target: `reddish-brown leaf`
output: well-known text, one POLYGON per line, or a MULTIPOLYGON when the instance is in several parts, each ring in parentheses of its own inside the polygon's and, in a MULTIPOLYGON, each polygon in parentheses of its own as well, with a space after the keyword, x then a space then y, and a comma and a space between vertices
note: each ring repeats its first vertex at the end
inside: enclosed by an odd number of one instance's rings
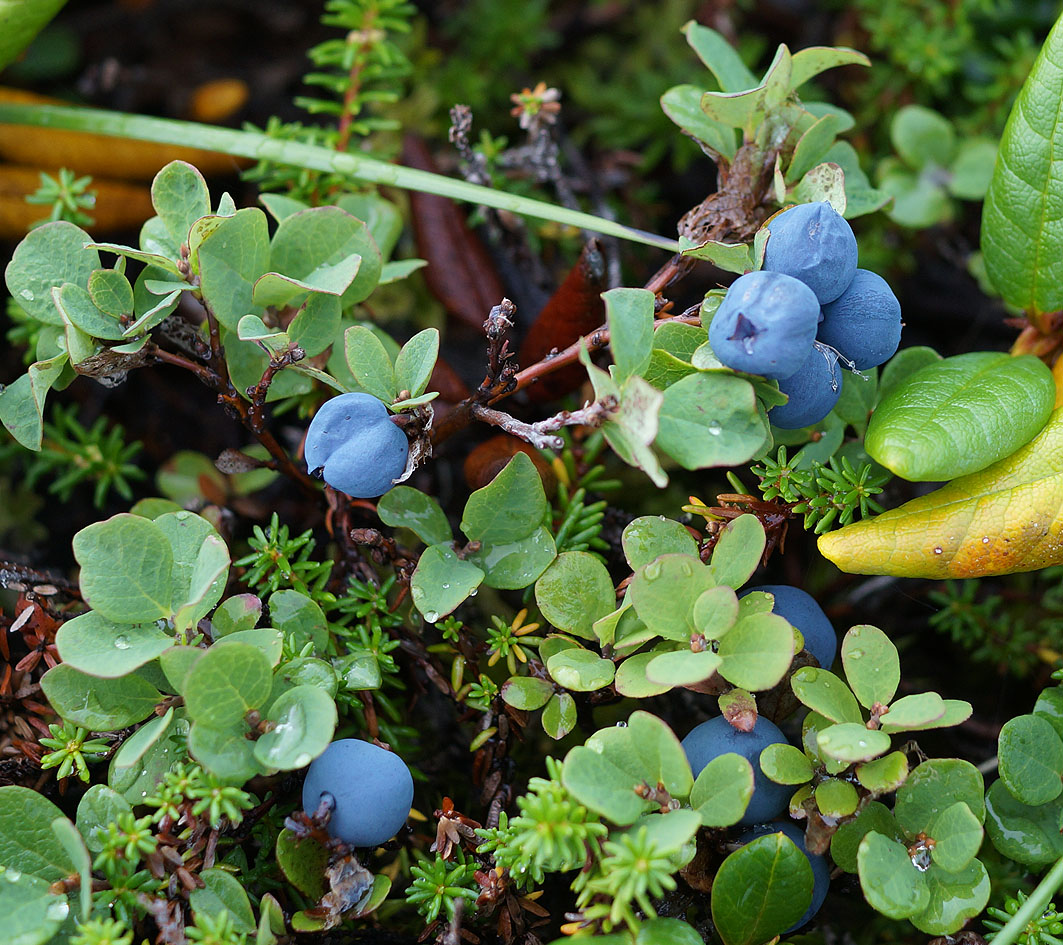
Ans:
MULTIPOLYGON (((541 360, 553 350, 562 350, 605 324, 605 306, 600 294, 605 290, 605 261, 597 240, 589 240, 585 246, 577 262, 535 320, 519 351, 518 362, 525 368, 541 360)), ((526 389, 529 400, 539 403, 555 400, 579 387, 586 379, 586 372, 582 365, 575 363, 544 376, 526 389)))
MULTIPOLYGON (((448 314, 479 330, 490 311, 506 294, 486 247, 465 221, 465 210, 457 206, 448 198, 410 191, 411 216, 418 254, 429 263, 422 273, 431 292, 444 306, 448 314)), ((408 135, 404 139, 402 160, 407 166, 433 172, 438 172, 429 150, 421 139, 408 135)))

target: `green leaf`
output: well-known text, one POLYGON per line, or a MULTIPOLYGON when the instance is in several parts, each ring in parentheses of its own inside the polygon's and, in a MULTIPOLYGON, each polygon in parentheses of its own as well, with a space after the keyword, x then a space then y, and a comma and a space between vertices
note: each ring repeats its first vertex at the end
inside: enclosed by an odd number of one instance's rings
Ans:
POLYGON ((537 580, 558 555, 554 539, 547 527, 541 526, 530 535, 516 541, 484 545, 481 550, 470 554, 467 558, 485 572, 484 585, 488 587, 515 590, 527 587, 537 580))
POLYGON ((889 734, 897 732, 920 730, 931 726, 945 714, 945 703, 937 693, 930 692, 905 696, 890 705, 888 711, 881 716, 882 721, 881 730, 889 734))
POLYGON ((971 763, 958 759, 931 759, 920 764, 911 774, 903 786, 898 790, 894 812, 898 823, 910 837, 922 832, 930 832, 933 824, 944 809, 958 801, 964 801, 980 823, 985 820, 984 783, 981 773, 971 763))
POLYGON ((594 639, 593 623, 615 609, 615 593, 609 573, 599 558, 586 552, 564 552, 557 557, 535 584, 535 599, 545 619, 558 629, 588 639, 594 639))
POLYGON ((702 945, 703 941, 702 937, 693 927, 683 920, 670 918, 659 918, 641 922, 640 928, 635 938, 635 945, 702 945))
POLYGON ((912 374, 924 367, 941 362, 944 358, 933 349, 925 346, 917 346, 901 350, 881 368, 877 392, 878 401, 881 401, 912 374))
POLYGON ((791 625, 783 618, 774 614, 755 614, 741 619, 721 640, 717 652, 722 661, 719 673, 734 685, 749 691, 758 691, 770 689, 782 680, 790 666, 794 655, 794 635, 791 625))
POLYGON ((860 625, 852 628, 846 633, 841 645, 841 656, 847 682, 861 705, 870 710, 875 704, 890 705, 900 680, 900 667, 897 649, 882 630, 869 625, 860 625))
POLYGON ((893 919, 905 919, 921 912, 929 905, 930 894, 923 874, 916 869, 906 849, 902 844, 873 830, 861 839, 857 860, 861 885, 868 903, 876 910, 893 919))
POLYGON ((648 290, 633 288, 615 288, 601 294, 605 303, 607 324, 610 332, 610 348, 614 362, 613 378, 620 385, 630 376, 641 374, 648 365, 653 344, 654 324, 654 294, 648 290))
POLYGON ((891 120, 890 135, 894 147, 902 159, 914 170, 918 170, 929 164, 942 168, 948 167, 956 155, 956 139, 951 123, 940 113, 920 105, 906 105, 897 111, 891 120))
POLYGON ((133 768, 153 746, 166 736, 174 719, 174 709, 170 706, 163 715, 142 725, 122 743, 112 757, 112 766, 116 768, 133 768))
POLYGON ((860 784, 875 795, 890 793, 898 789, 908 777, 909 768, 906 756, 902 752, 894 751, 880 758, 857 767, 856 775, 860 784))
POLYGON ((793 200, 800 203, 826 201, 840 214, 845 214, 847 207, 847 196, 845 188, 844 172, 838 165, 830 162, 825 162, 817 165, 803 175, 801 180, 793 190, 791 195, 793 200))
POLYGON ((30 450, 40 450, 43 436, 43 409, 48 392, 68 365, 69 358, 65 351, 45 361, 38 361, 30 365, 27 373, 0 390, 0 419, 11 434, 21 445, 30 450))
POLYGON ((14 868, 0 865, 0 912, 4 917, 4 945, 42 945, 52 939, 69 914, 69 905, 65 896, 52 893, 47 882, 35 876, 26 874, 14 868))
POLYGON ((1057 685, 1042 690, 1038 697, 1032 710, 1033 714, 1043 718, 1050 722, 1058 734, 1063 738, 1063 687, 1057 685))
POLYGON ((164 514, 154 520, 154 524, 162 532, 172 549, 172 610, 175 628, 180 631, 193 626, 213 609, 220 599, 226 585, 230 560, 228 549, 225 543, 206 519, 188 510, 164 514))
POLYGON ((887 751, 892 743, 889 736, 880 731, 867 729, 863 724, 849 722, 830 726, 817 734, 817 744, 820 752, 826 757, 839 761, 849 763, 867 761, 880 755, 887 751))
POLYGON ((727 160, 733 160, 737 147, 734 129, 707 116, 701 109, 701 100, 706 90, 697 86, 685 84, 670 88, 661 96, 660 105, 665 114, 685 132, 696 140, 703 143, 727 160))
POLYGON ((107 832, 107 825, 117 819, 121 814, 132 812, 131 804, 120 794, 105 785, 95 784, 84 794, 77 807, 76 823, 77 829, 84 838, 87 849, 94 853, 99 853, 103 848, 103 840, 107 832))
POLYGON ((744 63, 735 48, 717 31, 691 20, 681 27, 688 43, 698 56, 701 61, 713 74, 722 90, 726 92, 735 92, 753 88, 757 85, 757 79, 744 63))
POLYGON ((750 245, 742 243, 726 243, 714 240, 695 242, 686 237, 680 237, 681 255, 710 262, 718 268, 728 272, 744 273, 755 267, 750 245))
POLYGON ((310 839, 298 839, 292 831, 286 828, 280 832, 277 838, 275 855, 279 866, 286 879, 302 893, 312 899, 320 899, 327 890, 325 882, 325 872, 329 859, 329 852, 324 846, 310 839))
POLYGON ((754 769, 747 759, 735 753, 724 753, 711 760, 699 774, 690 792, 690 803, 706 827, 724 827, 737 823, 745 813, 754 790, 754 769))
POLYGON ((323 352, 336 340, 341 324, 341 307, 338 298, 315 291, 308 296, 289 325, 287 331, 290 342, 302 348, 308 357, 313 357, 323 352))
MULTIPOLYGON (((336 670, 328 661, 311 657, 297 657, 285 662, 275 670, 270 699, 275 703, 280 695, 298 686, 314 686, 319 688, 331 698, 335 698, 339 685, 336 670)), ((375 659, 370 655, 370 658, 375 665, 375 659)))
POLYGON ((218 606, 211 619, 215 639, 232 633, 253 628, 257 625, 262 613, 262 600, 256 595, 248 593, 233 596, 227 599, 218 606))
POLYGON ((603 688, 613 681, 615 667, 612 661, 600 657, 589 650, 578 648, 568 648, 553 655, 545 663, 550 676, 560 685, 569 691, 590 692, 603 688))
POLYGON ((297 647, 301 648, 309 642, 313 644, 315 652, 324 652, 330 640, 326 617, 317 602, 302 593, 292 590, 280 590, 271 595, 268 604, 271 624, 286 635, 294 635, 297 647))
POLYGON ((952 872, 963 870, 977 854, 983 839, 982 825, 964 802, 959 801, 944 810, 935 820, 929 833, 936 843, 931 852, 932 860, 943 869, 952 872))
POLYGON ((1063 815, 1063 801, 1059 798, 1047 804, 1032 806, 1021 803, 1010 793, 1002 780, 996 780, 986 794, 986 830, 993 845, 1001 854, 1032 869, 1047 866, 1063 856, 1063 832, 1059 829, 1063 815))
POLYGON ((1059 138, 1063 131, 1063 65, 1063 21, 1057 21, 1043 46, 1013 106, 1002 137, 997 162, 985 202, 982 218, 981 247, 988 275, 1007 303, 1035 313, 1050 312, 1063 308, 1063 278, 1051 261, 1059 259, 1063 250, 1063 219, 1058 212, 1061 179, 1059 138))
POLYGON ((257 762, 254 753, 254 743, 246 738, 247 724, 240 722, 227 727, 215 728, 196 721, 192 726, 187 739, 188 749, 194 759, 225 784, 242 785, 254 776, 266 773, 257 762))
POLYGON ((114 731, 144 720, 153 710, 162 697, 158 690, 140 676, 129 675, 116 679, 102 679, 84 674, 65 664, 59 664, 48 671, 41 680, 42 690, 56 712, 65 720, 93 731, 114 731))
POLYGON ((693 611, 693 620, 698 632, 711 640, 718 640, 731 630, 739 619, 741 610, 740 603, 732 587, 726 585, 718 587, 713 587, 703 592, 695 603, 693 611))
POLYGON ((812 869, 807 858, 788 837, 779 832, 755 839, 728 856, 721 865, 713 881, 711 896, 711 911, 714 924, 725 945, 760 945, 778 935, 799 919, 811 902, 813 883, 812 869))
POLYGON ((854 49, 846 47, 835 47, 816 46, 804 48, 793 54, 790 87, 796 89, 815 76, 830 69, 850 65, 861 65, 870 67, 871 63, 865 54, 854 49))
POLYGON ((547 703, 555 691, 554 685, 547 680, 535 677, 512 676, 501 687, 500 695, 506 704, 522 710, 531 711, 541 708, 547 703))
POLYGON ((265 718, 275 726, 259 737, 254 746, 255 757, 266 769, 281 770, 295 770, 303 768, 324 751, 332 739, 337 721, 337 710, 335 701, 326 691, 315 685, 300 685, 283 692, 269 708, 265 718))
POLYGON ((183 161, 172 161, 157 173, 151 185, 151 195, 152 203, 174 246, 178 247, 188 243, 190 229, 197 220, 211 213, 209 189, 201 173, 192 165, 183 161))
POLYGON ((53 833, 67 853, 75 867, 80 880, 79 893, 79 919, 83 922, 88 920, 92 909, 92 858, 78 829, 67 817, 61 816, 54 819, 51 825, 53 833))
POLYGON ((93 272, 101 267, 99 253, 94 249, 85 247, 92 239, 85 231, 69 222, 56 221, 35 228, 17 245, 5 272, 6 284, 14 300, 35 319, 45 324, 60 326, 64 323, 54 304, 51 289, 70 282, 85 289, 93 272))
POLYGON ((847 872, 858 873, 858 850, 863 837, 873 831, 889 839, 897 840, 901 838, 901 834, 891 813, 885 805, 877 801, 871 801, 857 814, 856 818, 840 825, 831 838, 830 849, 831 857, 838 866, 847 872))
POLYGON ((474 564, 459 558, 449 543, 438 543, 425 549, 411 578, 411 594, 414 604, 428 623, 433 623, 447 615, 463 602, 484 580, 484 572, 474 564))
MULTIPOLYGON (((5 0, 0 5, 0 23, 3 27, 0 42, 0 67, 5 67, 10 64, 30 45, 34 38, 65 4, 65 0, 5 0)), ((28 942, 18 941, 18 945, 29 945, 28 942)))
POLYGON ((330 273, 342 273, 349 286, 342 289, 342 306, 347 308, 366 299, 376 286, 381 274, 382 258, 366 224, 348 212, 336 206, 308 208, 288 216, 280 224, 269 247, 269 264, 272 269, 306 283, 323 285, 333 282, 329 289, 334 290, 338 284, 330 273), (348 263, 355 255, 361 258, 352 282, 348 277, 348 263))
POLYGON ((947 185, 950 194, 963 200, 981 201, 985 197, 991 182, 997 154, 997 142, 991 139, 978 138, 966 141, 960 146, 957 156, 950 169, 952 176, 947 185))
POLYGON ((403 347, 395 361, 394 367, 397 387, 399 391, 408 390, 411 397, 417 397, 426 390, 437 359, 439 346, 439 331, 433 327, 421 331, 412 337, 403 347))
MULTIPOLYGON (((48 883, 67 878, 77 870, 64 846, 52 831, 51 824, 57 818, 63 817, 62 811, 38 792, 19 786, 0 786, 0 865, 13 872, 17 871, 48 883)), ((10 874, 4 878, 10 880, 10 874)))
POLYGON ((445 514, 436 499, 408 486, 400 485, 394 487, 377 501, 377 512, 383 522, 393 527, 403 527, 411 530, 427 545, 446 542, 452 540, 452 532, 445 514))
POLYGON ((182 692, 189 717, 217 729, 241 722, 248 711, 262 707, 268 699, 272 685, 272 667, 268 658, 257 648, 245 643, 227 643, 210 648, 193 664, 184 681, 182 692))
POLYGON ((691 652, 688 648, 658 655, 646 665, 646 676, 652 682, 677 686, 685 686, 694 684, 710 678, 721 666, 722 658, 710 650, 691 652))
POLYGON ((878 406, 868 427, 864 446, 871 457, 910 481, 940 481, 975 472, 1009 455, 1031 439, 1045 424, 1053 409, 1055 390, 1050 371, 1039 359, 1029 355, 1014 357, 998 352, 972 352, 926 366, 899 384, 878 406))
POLYGON ((761 752, 759 760, 760 768, 769 779, 780 784, 795 785, 804 783, 812 779, 814 768, 803 751, 789 744, 774 744, 768 746, 761 752))
POLYGON ((663 391, 675 383, 692 374, 696 373, 696 369, 690 364, 661 349, 655 348, 651 351, 650 363, 643 374, 643 379, 657 389, 663 391))
POLYGON ((662 555, 635 573, 629 586, 627 596, 640 619, 655 633, 667 639, 686 642, 698 629, 694 620, 695 604, 702 593, 715 585, 710 570, 695 556, 675 554, 662 555))
POLYGON ((220 218, 215 226, 193 251, 198 263, 201 292, 222 325, 234 331, 240 319, 247 314, 261 315, 263 309, 253 301, 253 285, 269 266, 269 244, 265 213, 256 208, 245 208, 230 217, 220 218))
POLYGON ((492 481, 471 495, 465 507, 460 528, 470 540, 478 540, 488 544, 500 544, 517 541, 531 535, 543 522, 548 506, 540 475, 530 457, 523 452, 518 452, 492 481))
POLYGON ((345 354, 347 365, 360 388, 387 404, 391 404, 396 398, 398 392, 393 365, 385 348, 374 332, 364 326, 358 325, 347 329, 344 334, 345 354))
POLYGON ((753 386, 742 378, 723 372, 707 372, 688 376, 669 387, 662 395, 656 444, 686 469, 738 465, 750 461, 769 441, 768 428, 763 416, 758 410, 753 386))
POLYGON ((1014 797, 1022 803, 1033 806, 1053 801, 1063 793, 1063 742, 1050 722, 1040 716, 1027 714, 1010 719, 1001 729, 998 742, 999 774, 1005 785, 1014 797))
POLYGON ((671 683, 661 683, 651 680, 647 673, 649 663, 660 655, 655 650, 631 656, 624 660, 616 670, 615 681, 616 689, 621 695, 633 698, 646 698, 666 692, 673 688, 671 683))
POLYGON ((621 826, 633 824, 643 813, 653 809, 654 805, 640 797, 633 789, 638 782, 633 781, 631 773, 589 747, 577 746, 565 756, 562 773, 562 784, 581 803, 596 813, 621 826))
POLYGON ((967 921, 982 912, 988 901, 990 893, 990 881, 984 865, 978 860, 974 860, 959 872, 949 872, 939 868, 929 869, 925 875, 930 900, 922 912, 909 918, 917 929, 932 935, 949 935, 961 929, 967 921))
POLYGON ((631 521, 625 526, 621 538, 622 545, 625 557, 632 570, 636 571, 663 554, 682 554, 692 556, 697 556, 697 543, 686 528, 677 521, 660 516, 642 516, 631 521))
MULTIPOLYGON (((60 288, 53 290, 53 301, 62 318, 91 337, 112 340, 122 340, 125 336, 125 326, 116 318, 102 311, 92 298, 89 291, 73 283, 66 283, 60 288)), ((125 278, 112 270, 96 270, 90 280, 90 287, 95 277, 109 271, 123 279, 125 278)), ((130 298, 133 291, 130 286, 130 298)), ((129 312, 133 311, 130 305, 129 312)))
POLYGON ((198 874, 205 884, 203 888, 194 889, 189 897, 189 901, 194 913, 201 913, 217 920, 222 914, 227 913, 237 934, 253 932, 256 926, 250 902, 241 882, 226 870, 218 868, 204 869, 198 874))
POLYGON ((577 714, 575 702, 570 694, 561 692, 551 697, 544 708, 541 719, 544 731, 553 739, 559 740, 572 731, 576 724, 577 714))
POLYGON ((172 720, 165 715, 160 719, 153 719, 141 726, 133 736, 121 745, 113 757, 108 772, 108 785, 132 804, 141 804, 148 793, 153 791, 166 772, 175 768, 184 757, 190 725, 182 710, 180 714, 174 713, 172 720), (126 746, 146 729, 158 731, 156 727, 164 719, 168 724, 159 736, 143 741, 139 738, 127 753, 126 746))
POLYGON ((852 783, 835 778, 827 778, 820 781, 814 791, 814 795, 818 809, 825 817, 838 818, 849 816, 855 812, 860 801, 860 797, 852 783))
POLYGON ((849 687, 837 676, 828 670, 811 667, 802 667, 795 672, 791 679, 791 685, 795 694, 803 704, 833 722, 864 724, 858 703, 849 687))
POLYGON ((710 560, 710 571, 716 584, 738 589, 747 582, 760 564, 766 542, 763 524, 755 515, 743 514, 729 521, 720 532, 710 560))
POLYGON ((63 623, 56 635, 56 642, 61 660, 67 665, 84 673, 105 678, 117 678, 125 675, 157 657, 175 642, 173 636, 160 630, 153 624, 130 625, 116 624, 93 610, 63 623))
POLYGON ((843 122, 837 114, 825 114, 817 119, 801 136, 798 140, 786 171, 785 182, 791 184, 799 180, 816 165, 823 162, 843 122))
POLYGON ((92 524, 75 534, 73 541, 74 555, 81 567, 80 584, 85 601, 103 616, 118 623, 131 624, 151 621, 172 616, 172 584, 173 551, 162 530, 151 521, 128 513, 120 513, 104 521, 92 524))

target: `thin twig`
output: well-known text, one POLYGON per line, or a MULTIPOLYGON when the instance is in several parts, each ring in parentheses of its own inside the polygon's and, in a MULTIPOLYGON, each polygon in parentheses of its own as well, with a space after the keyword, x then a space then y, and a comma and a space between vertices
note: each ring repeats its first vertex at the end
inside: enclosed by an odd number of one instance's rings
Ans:
POLYGON ((471 405, 471 415, 477 419, 500 428, 540 449, 559 450, 565 445, 563 439, 550 433, 566 426, 585 426, 596 427, 605 422, 617 407, 616 398, 609 397, 587 405, 576 411, 563 411, 547 419, 532 423, 525 423, 504 412, 478 404, 471 405))

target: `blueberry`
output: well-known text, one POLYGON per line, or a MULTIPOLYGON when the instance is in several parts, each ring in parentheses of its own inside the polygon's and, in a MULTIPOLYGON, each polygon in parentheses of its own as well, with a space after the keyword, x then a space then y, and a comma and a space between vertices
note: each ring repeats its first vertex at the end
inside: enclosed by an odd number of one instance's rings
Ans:
POLYGON ((830 883, 830 867, 824 855, 809 853, 806 847, 804 832, 791 821, 776 821, 755 826, 745 831, 737 837, 737 841, 744 844, 760 837, 775 833, 781 833, 788 837, 806 857, 812 869, 814 881, 811 903, 802 917, 782 934, 788 934, 804 925, 814 917, 824 902, 830 883))
POLYGON ((738 593, 740 598, 754 591, 768 592, 774 596, 773 612, 785 619, 800 632, 804 638, 805 649, 814 657, 822 668, 829 669, 833 663, 837 652, 837 638, 834 628, 814 598, 802 589, 786 585, 765 585, 743 589, 738 593))
POLYGON ((752 731, 747 733, 737 730, 721 715, 698 725, 687 734, 682 743, 695 778, 709 762, 720 755, 731 752, 736 753, 750 761, 754 772, 754 792, 744 815, 738 823, 742 825, 756 824, 773 819, 787 809, 794 787, 778 784, 768 779, 761 769, 759 759, 761 751, 771 744, 785 744, 786 740, 782 733, 773 723, 762 717, 758 717, 752 731))
POLYGON ((816 343, 812 348, 804 362, 794 374, 779 381, 779 390, 790 398, 786 404, 773 407, 768 413, 768 420, 780 429, 798 429, 817 423, 831 412, 841 395, 842 383, 836 353, 816 343))
POLYGON ((318 808, 323 793, 329 792, 336 802, 327 827, 329 835, 354 847, 376 846, 390 839, 402 828, 410 811, 413 797, 413 781, 409 769, 398 755, 365 741, 354 739, 342 739, 333 742, 310 765, 303 785, 302 800, 304 810, 311 815, 318 808))
POLYGON ((348 393, 333 398, 323 405, 313 419, 307 432, 304 452, 308 469, 313 474, 320 472, 324 480, 335 489, 357 498, 370 498, 382 495, 405 470, 410 445, 403 431, 391 421, 386 406, 375 397, 362 393, 348 393))
POLYGON ((849 223, 827 203, 822 201, 792 207, 771 219, 767 224, 769 235, 765 248, 764 269, 787 274, 810 286, 821 305, 837 299, 846 289, 856 273, 858 258, 857 242, 849 223))
POLYGON ((709 339, 713 352, 722 363, 736 370, 776 379, 788 377, 801 367, 814 341, 820 312, 814 293, 801 282, 785 274, 760 270, 748 273, 736 279, 713 317, 709 330, 709 339))
POLYGON ((818 332, 818 339, 835 348, 859 370, 865 370, 883 363, 895 353, 899 345, 902 326, 900 304, 887 282, 876 273, 858 268, 852 282, 838 298, 823 306, 823 319, 818 332))

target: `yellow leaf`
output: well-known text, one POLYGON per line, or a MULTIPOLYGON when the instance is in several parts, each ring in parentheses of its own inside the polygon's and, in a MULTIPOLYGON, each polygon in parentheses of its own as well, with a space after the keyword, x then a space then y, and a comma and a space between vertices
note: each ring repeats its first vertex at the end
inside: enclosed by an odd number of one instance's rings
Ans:
POLYGON ((1063 409, 1057 409, 1039 435, 1015 453, 980 471, 957 479, 937 490, 872 519, 862 521, 819 537, 819 551, 845 572, 939 579, 977 577, 1034 570, 1063 563, 1063 409))

